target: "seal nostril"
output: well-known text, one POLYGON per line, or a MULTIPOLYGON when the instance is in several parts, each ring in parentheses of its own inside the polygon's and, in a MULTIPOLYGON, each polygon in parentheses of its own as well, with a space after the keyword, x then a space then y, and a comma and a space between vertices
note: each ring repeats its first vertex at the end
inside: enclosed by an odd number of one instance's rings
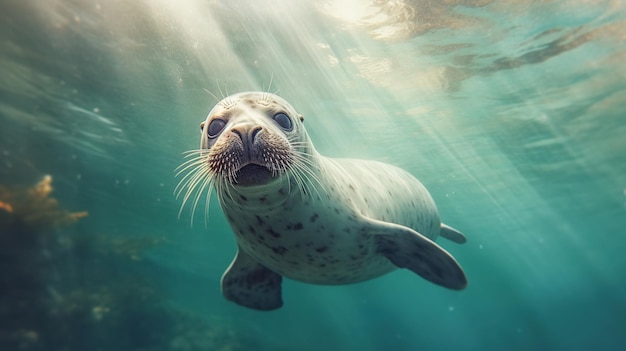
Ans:
POLYGON ((240 140, 244 141, 244 139, 241 132, 237 129, 232 129, 232 132, 238 136, 239 136, 240 140))
POLYGON ((262 129, 262 127, 260 126, 258 126, 251 129, 249 136, 250 134, 250 139, 253 143, 257 135, 262 129))

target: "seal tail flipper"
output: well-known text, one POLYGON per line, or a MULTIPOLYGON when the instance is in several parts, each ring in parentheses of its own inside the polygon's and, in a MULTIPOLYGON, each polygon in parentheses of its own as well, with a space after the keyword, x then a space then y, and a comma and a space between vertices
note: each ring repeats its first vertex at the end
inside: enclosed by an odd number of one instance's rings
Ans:
POLYGON ((282 307, 281 286, 282 276, 272 271, 259 263, 239 248, 235 258, 222 277, 221 284, 222 293, 225 298, 238 304, 250 308, 260 310, 272 310, 282 307))
POLYGON ((450 254, 431 240, 411 229, 400 225, 383 222, 379 222, 374 229, 377 235, 375 237, 378 252, 389 259, 397 267, 409 269, 431 282, 451 289, 460 290, 467 286, 467 279, 462 268, 450 254))
POLYGON ((441 228, 440 235, 444 238, 453 242, 461 244, 465 243, 467 240, 465 236, 459 231, 458 230, 447 225, 442 223, 441 228))

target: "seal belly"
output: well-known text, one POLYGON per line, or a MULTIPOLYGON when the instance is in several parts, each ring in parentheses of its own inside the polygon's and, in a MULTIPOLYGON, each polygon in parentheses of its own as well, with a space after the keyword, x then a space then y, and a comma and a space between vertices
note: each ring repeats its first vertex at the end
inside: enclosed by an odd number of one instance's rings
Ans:
POLYGON ((231 222, 239 247, 270 269, 288 278, 310 283, 331 285, 353 283, 374 278, 396 269, 386 258, 376 253, 374 238, 359 230, 358 218, 356 214, 351 215, 338 207, 324 205, 321 201, 311 201, 308 206, 295 205, 278 216, 257 216, 258 218, 241 218, 247 214, 242 213, 235 217, 240 219, 231 222), (255 225, 242 225, 254 221, 255 225))

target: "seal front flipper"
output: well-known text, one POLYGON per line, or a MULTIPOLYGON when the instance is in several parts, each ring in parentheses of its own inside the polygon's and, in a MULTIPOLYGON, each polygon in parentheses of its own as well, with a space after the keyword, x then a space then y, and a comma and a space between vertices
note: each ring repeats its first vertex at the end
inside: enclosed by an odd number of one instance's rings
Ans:
POLYGON ((440 235, 444 238, 451 241, 461 244, 466 242, 466 237, 459 231, 458 230, 447 225, 442 223, 441 228, 440 235))
POLYGON ((372 220, 373 229, 376 235, 375 237, 378 253, 386 257, 397 267, 406 268, 434 283, 452 289, 459 290, 467 287, 467 279, 461 267, 451 255, 431 240, 409 228, 396 224, 372 220))
POLYGON ((259 263, 246 253, 239 248, 236 257, 224 274, 221 281, 222 294, 228 299, 240 305, 254 309, 261 310, 271 310, 276 309, 282 306, 281 287, 282 277, 259 263))

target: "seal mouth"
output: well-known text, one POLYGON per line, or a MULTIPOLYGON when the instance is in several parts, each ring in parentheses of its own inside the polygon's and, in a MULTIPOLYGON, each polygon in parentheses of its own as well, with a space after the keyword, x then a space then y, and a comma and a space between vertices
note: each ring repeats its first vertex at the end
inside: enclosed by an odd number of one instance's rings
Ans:
POLYGON ((267 167, 256 164, 251 163, 246 165, 238 170, 235 178, 237 185, 245 186, 249 186, 260 185, 267 183, 273 178, 272 173, 267 167))

